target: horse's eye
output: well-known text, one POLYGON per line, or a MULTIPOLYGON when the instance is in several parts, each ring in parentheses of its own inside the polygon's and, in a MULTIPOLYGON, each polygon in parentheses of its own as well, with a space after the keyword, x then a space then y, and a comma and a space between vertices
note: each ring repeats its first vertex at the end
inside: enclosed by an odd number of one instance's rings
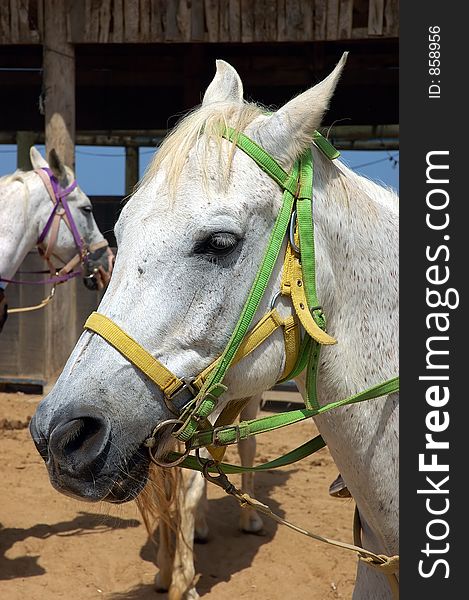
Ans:
POLYGON ((227 232, 218 232, 209 235, 206 239, 202 240, 195 245, 195 254, 203 254, 211 256, 221 257, 228 256, 237 246, 240 240, 235 234, 227 232))
POLYGON ((80 207, 80 209, 81 211, 88 214, 92 213, 93 209, 91 205, 86 205, 82 207, 80 207))

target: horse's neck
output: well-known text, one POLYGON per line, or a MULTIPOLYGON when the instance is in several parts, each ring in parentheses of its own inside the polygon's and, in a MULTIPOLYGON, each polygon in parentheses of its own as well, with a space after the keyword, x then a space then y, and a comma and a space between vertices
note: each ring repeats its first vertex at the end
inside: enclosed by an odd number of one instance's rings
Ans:
POLYGON ((11 182, 3 185, 0 189, 0 276, 8 279, 12 277, 19 267, 29 251, 35 246, 38 235, 38 229, 39 213, 45 210, 47 193, 38 177, 34 177, 27 173, 23 173, 16 178, 13 178, 11 182))
POLYGON ((324 308, 329 332, 338 340, 338 344, 323 353, 324 367, 324 381, 328 382, 327 393, 348 395, 396 375, 398 359, 397 335, 398 311, 398 219, 396 198, 388 191, 351 173, 345 175, 333 165, 322 164, 322 171, 318 168, 314 208, 317 267, 318 297, 324 308))
MULTIPOLYGON (((328 330, 338 341, 337 345, 322 348, 318 384, 319 403, 323 404, 346 397, 396 375, 398 368, 397 322, 398 282, 397 210, 395 201, 389 192, 370 183, 362 182, 353 175, 344 177, 336 168, 323 166, 316 177, 314 215, 317 265, 318 295, 327 318, 328 330)), ((373 532, 378 551, 395 552, 397 514, 397 398, 386 400, 371 401, 331 412, 317 419, 317 424, 366 522, 373 532)), ((297 384, 304 389, 304 381, 301 377, 297 384)))

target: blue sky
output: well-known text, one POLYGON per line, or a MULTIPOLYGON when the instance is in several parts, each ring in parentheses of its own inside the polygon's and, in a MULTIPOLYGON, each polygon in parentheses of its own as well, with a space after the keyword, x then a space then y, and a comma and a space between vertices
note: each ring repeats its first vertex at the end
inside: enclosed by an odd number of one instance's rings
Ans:
MULTIPOLYGON (((77 146, 76 155, 76 168, 78 181, 82 189, 89 195, 124 195, 125 159, 125 153, 124 148, 85 146, 77 146)), ((399 151, 343 151, 342 158, 349 167, 366 176, 399 190, 399 151)), ((0 145, 0 176, 11 173, 16 169, 16 145, 0 145)), ((149 148, 140 148, 140 176, 142 175, 153 154, 153 150, 149 148)), ((38 146, 39 151, 44 155, 44 146, 38 146)))

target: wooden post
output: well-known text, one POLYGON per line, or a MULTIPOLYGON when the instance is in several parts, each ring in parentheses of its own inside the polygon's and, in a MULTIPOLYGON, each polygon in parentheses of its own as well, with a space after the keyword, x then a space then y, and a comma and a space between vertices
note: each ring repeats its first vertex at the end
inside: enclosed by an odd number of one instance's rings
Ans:
MULTIPOLYGON (((46 156, 53 147, 63 162, 74 170, 75 159, 75 58, 74 47, 67 40, 67 26, 69 3, 62 0, 44 0, 43 80, 43 86, 45 110, 45 130, 46 156)), ((78 337, 76 324, 77 284, 75 278, 57 288, 54 300, 45 310, 46 315, 45 332, 45 366, 46 376, 50 377, 62 369, 78 337)))
POLYGON ((30 147, 34 145, 36 137, 36 133, 29 131, 18 131, 16 135, 17 151, 17 168, 26 171, 32 170, 32 164, 31 166, 29 151, 30 153, 30 147))
POLYGON ((61 0, 44 0, 44 21, 43 86, 45 97, 45 119, 46 151, 47 155, 53 147, 64 163, 74 169, 75 119, 75 59, 74 46, 67 41, 67 27, 68 3, 61 0))
POLYGON ((125 168, 125 195, 132 195, 135 186, 138 182, 139 178, 139 151, 138 147, 132 146, 126 146, 125 151, 126 155, 125 168))

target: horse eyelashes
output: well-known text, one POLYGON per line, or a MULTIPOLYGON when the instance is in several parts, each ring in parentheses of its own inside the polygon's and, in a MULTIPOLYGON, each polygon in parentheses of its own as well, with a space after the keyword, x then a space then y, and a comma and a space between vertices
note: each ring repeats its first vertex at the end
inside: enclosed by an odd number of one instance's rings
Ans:
POLYGON ((194 253, 200 255, 204 255, 212 262, 217 262, 218 258, 226 257, 234 251, 240 240, 236 235, 228 232, 217 232, 210 235, 203 240, 197 242, 194 248, 194 253))

